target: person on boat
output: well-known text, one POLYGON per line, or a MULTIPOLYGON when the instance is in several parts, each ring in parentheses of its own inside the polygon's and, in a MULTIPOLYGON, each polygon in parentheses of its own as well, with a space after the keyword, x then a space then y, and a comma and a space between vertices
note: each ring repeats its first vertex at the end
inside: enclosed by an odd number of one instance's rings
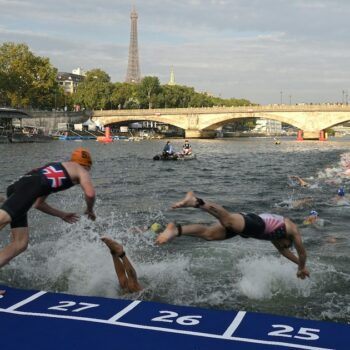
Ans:
POLYGON ((8 224, 11 226, 11 242, 6 246, 0 250, 0 268, 6 264, 13 258, 27 249, 29 238, 29 233, 27 217, 27 213, 32 206, 37 209, 47 214, 61 218, 62 220, 71 224, 79 221, 79 216, 73 212, 67 212, 51 207, 46 201, 47 196, 53 193, 65 190, 75 185, 79 184, 84 192, 86 205, 87 207, 85 213, 89 219, 94 220, 96 217, 93 209, 95 201, 95 192, 89 172, 92 165, 92 161, 90 153, 87 149, 79 148, 73 151, 70 161, 49 163, 42 167, 32 170, 17 180, 7 188, 7 198, 2 205, 0 209, 0 230, 8 224))
POLYGON ((163 156, 166 157, 173 156, 175 153, 174 148, 170 142, 171 141, 167 141, 167 142, 163 149, 163 156))
POLYGON ((195 196, 194 192, 188 192, 184 199, 172 205, 173 209, 190 207, 195 208, 199 208, 218 219, 219 223, 210 226, 198 224, 186 225, 181 226, 174 223, 169 223, 166 228, 156 239, 156 243, 163 244, 178 236, 185 235, 198 237, 207 240, 223 240, 231 238, 238 235, 244 238, 252 238, 270 241, 284 257, 298 265, 297 277, 303 279, 310 275, 306 265, 307 255, 297 226, 289 219, 278 215, 266 213, 258 215, 251 213, 231 213, 219 205, 202 199, 195 196), (294 245, 297 252, 298 257, 289 249, 294 245))
POLYGON ((185 140, 185 142, 183 146, 182 147, 182 154, 185 155, 191 155, 192 153, 192 149, 191 145, 190 145, 188 140, 185 140))
POLYGON ((141 291, 144 288, 139 284, 136 271, 126 255, 122 245, 108 237, 101 237, 101 239, 106 245, 110 250, 112 257, 114 266, 120 286, 124 292, 129 293, 133 293, 141 291))

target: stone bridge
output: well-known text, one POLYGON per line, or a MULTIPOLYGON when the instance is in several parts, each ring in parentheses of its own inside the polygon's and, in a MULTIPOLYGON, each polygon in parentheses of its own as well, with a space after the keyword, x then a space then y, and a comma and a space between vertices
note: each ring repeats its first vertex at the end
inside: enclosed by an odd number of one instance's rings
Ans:
POLYGON ((210 138, 215 137, 215 130, 238 119, 253 118, 260 118, 276 120, 293 126, 299 129, 302 133, 304 139, 319 139, 321 132, 326 129, 345 122, 350 121, 350 106, 343 104, 321 104, 319 105, 277 105, 255 106, 231 107, 188 108, 133 110, 109 110, 93 111, 92 118, 95 122, 98 120, 101 125, 109 125, 117 123, 140 121, 154 121, 172 125, 184 129, 186 138, 210 138))

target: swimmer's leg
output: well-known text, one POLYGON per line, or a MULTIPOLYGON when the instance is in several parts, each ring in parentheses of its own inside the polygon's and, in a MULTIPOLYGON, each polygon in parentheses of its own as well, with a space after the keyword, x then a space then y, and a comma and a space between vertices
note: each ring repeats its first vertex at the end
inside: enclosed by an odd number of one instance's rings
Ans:
POLYGON ((163 232, 159 234, 156 240, 156 243, 163 244, 173 239, 178 236, 184 235, 198 237, 207 240, 222 240, 226 238, 226 229, 220 224, 215 224, 210 226, 198 224, 184 225, 177 225, 174 223, 169 223, 166 228, 163 232))
POLYGON ((122 245, 111 239, 107 237, 102 237, 101 240, 107 245, 110 250, 112 256, 115 269, 121 288, 129 292, 136 292, 142 290, 142 288, 139 284, 137 280, 137 275, 132 265, 126 256, 122 245))
POLYGON ((0 268, 8 263, 12 259, 27 249, 29 238, 29 232, 28 227, 19 227, 11 229, 11 240, 9 244, 3 248, 0 252, 0 268))
POLYGON ((132 293, 141 291, 143 289, 141 285, 139 284, 136 271, 126 255, 119 259, 121 259, 123 263, 124 267, 128 277, 128 288, 129 292, 133 292, 132 293))
POLYGON ((230 213, 220 205, 207 201, 205 201, 200 198, 196 197, 193 192, 188 192, 183 200, 176 203, 171 207, 174 209, 188 207, 199 208, 218 219, 220 221, 221 225, 228 229, 232 230, 237 233, 241 233, 243 231, 245 224, 244 219, 242 215, 238 213, 230 213))

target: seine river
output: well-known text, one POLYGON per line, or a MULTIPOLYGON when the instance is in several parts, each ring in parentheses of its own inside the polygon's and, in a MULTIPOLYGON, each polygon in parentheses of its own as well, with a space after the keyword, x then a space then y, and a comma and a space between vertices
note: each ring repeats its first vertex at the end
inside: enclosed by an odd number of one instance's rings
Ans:
MULTIPOLYGON (((350 139, 340 138, 325 142, 298 141, 283 138, 280 145, 275 145, 271 138, 236 138, 238 139, 192 140, 192 145, 197 156, 197 160, 172 162, 152 161, 153 156, 162 150, 165 140, 133 142, 118 141, 106 146, 93 141, 85 142, 55 141, 45 144, 0 144, 0 192, 5 192, 7 186, 26 171, 50 161, 65 160, 76 146, 90 147, 94 160, 92 175, 98 196, 96 207, 97 221, 92 222, 83 217, 77 224, 71 225, 32 209, 30 213, 30 244, 28 250, 0 270, 0 283, 15 287, 65 292, 75 294, 149 300, 182 305, 189 305, 217 309, 245 310, 314 319, 350 323, 350 268, 349 204, 337 205, 331 201, 341 184, 350 194, 350 178, 341 175, 341 157, 349 151, 350 139), (223 205, 231 211, 273 212, 290 217, 299 225, 308 254, 307 264, 312 276, 304 281, 296 279, 296 266, 279 255, 271 243, 250 239, 234 238, 224 241, 208 242, 192 237, 181 237, 161 247, 155 245, 152 233, 136 234, 134 228, 148 225, 156 221, 163 223, 175 220, 179 223, 212 223, 216 220, 197 209, 170 210, 171 203, 182 198, 188 190, 194 190, 200 197, 209 199, 223 205), (123 295, 119 289, 109 252, 99 239, 103 235, 108 235, 124 244, 126 252, 134 264, 144 291, 136 295, 123 295), (323 226, 303 226, 303 218, 314 208, 325 222, 323 226), (307 188, 302 188, 292 183, 288 175, 300 175, 312 185, 307 188), (309 207, 293 208, 293 201, 311 196, 314 201, 309 207), (336 243, 327 243, 331 237, 336 243)), ((82 213, 84 209, 82 191, 77 187, 49 197, 48 202, 54 206, 82 213)), ((5 228, 0 235, 0 246, 9 240, 9 229, 5 228)), ((172 140, 176 149, 180 150, 183 140, 172 140)))

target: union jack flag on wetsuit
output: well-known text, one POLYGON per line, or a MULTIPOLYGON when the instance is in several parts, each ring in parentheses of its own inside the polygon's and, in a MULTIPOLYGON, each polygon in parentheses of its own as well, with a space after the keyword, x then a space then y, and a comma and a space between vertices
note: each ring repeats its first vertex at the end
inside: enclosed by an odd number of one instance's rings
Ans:
POLYGON ((68 189, 74 185, 67 171, 63 166, 62 163, 54 162, 55 163, 50 163, 40 168, 35 169, 29 172, 27 175, 35 175, 36 173, 42 175, 50 189, 49 192, 51 193, 60 191, 68 189))

